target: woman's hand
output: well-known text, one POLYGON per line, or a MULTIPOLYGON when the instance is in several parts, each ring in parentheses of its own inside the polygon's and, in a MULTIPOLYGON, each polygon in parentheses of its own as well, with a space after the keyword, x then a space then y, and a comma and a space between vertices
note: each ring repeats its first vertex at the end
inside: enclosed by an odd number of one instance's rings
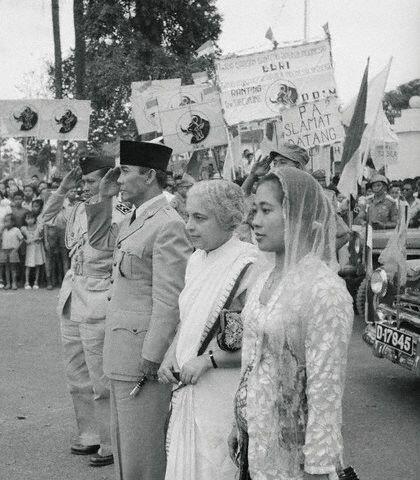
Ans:
POLYGON ((172 383, 177 385, 179 382, 173 375, 174 372, 179 372, 179 367, 176 359, 174 353, 167 356, 169 357, 165 357, 158 371, 157 375, 160 382, 166 384, 172 383))
POLYGON ((238 435, 237 428, 233 427, 230 434, 229 433, 228 441, 229 453, 232 460, 237 467, 239 467, 238 457, 237 453, 238 453, 239 444, 238 439, 238 435))
POLYGON ((210 360, 208 355, 202 355, 192 359, 185 364, 183 366, 180 373, 180 379, 183 384, 196 384, 199 378, 211 367, 210 360))
POLYGON ((268 174, 270 170, 271 158, 268 156, 265 157, 255 162, 251 169, 251 174, 255 177, 259 178, 268 174))

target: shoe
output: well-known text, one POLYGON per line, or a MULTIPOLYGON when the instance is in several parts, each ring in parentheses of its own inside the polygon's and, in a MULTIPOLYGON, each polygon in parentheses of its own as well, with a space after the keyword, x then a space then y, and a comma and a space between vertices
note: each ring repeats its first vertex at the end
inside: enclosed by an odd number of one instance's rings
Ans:
POLYGON ((38 290, 39 288, 40 287, 36 284, 34 284, 32 288, 34 289, 32 290, 38 290))
POLYGON ((18 288, 16 284, 12 284, 12 290, 17 290, 18 288))
POLYGON ((96 454, 100 447, 100 445, 92 445, 86 446, 79 444, 75 444, 71 446, 71 453, 75 455, 89 455, 96 454))
POLYGON ((111 455, 103 456, 97 453, 90 458, 89 465, 93 467, 100 467, 110 465, 114 463, 114 459, 112 453, 111 455))
POLYGON ((50 284, 47 285, 47 290, 52 290, 53 288, 54 287, 50 284))
POLYGON ((11 287, 11 285, 10 284, 6 284, 4 288, 5 290, 9 290, 11 287))
POLYGON ((0 283, 0 289, 4 289, 4 284, 2 283, 0 283))
POLYGON ((31 284, 25 284, 24 289, 26 290, 30 290, 33 288, 29 285, 31 284))

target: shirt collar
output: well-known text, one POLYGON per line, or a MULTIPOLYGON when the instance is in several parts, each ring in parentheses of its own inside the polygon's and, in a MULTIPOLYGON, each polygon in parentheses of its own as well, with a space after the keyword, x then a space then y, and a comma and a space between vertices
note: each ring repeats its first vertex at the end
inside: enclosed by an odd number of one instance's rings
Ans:
POLYGON ((156 196, 148 200, 136 208, 136 218, 140 218, 138 217, 143 213, 154 203, 158 201, 163 199, 166 200, 166 198, 164 194, 163 193, 161 194, 156 196))

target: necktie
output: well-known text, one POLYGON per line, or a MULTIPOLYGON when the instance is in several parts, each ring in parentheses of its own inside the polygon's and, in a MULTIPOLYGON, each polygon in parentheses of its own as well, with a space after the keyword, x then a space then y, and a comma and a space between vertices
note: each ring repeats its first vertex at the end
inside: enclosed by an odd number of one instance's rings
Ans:
POLYGON ((134 210, 131 217, 130 221, 130 225, 135 221, 136 217, 136 210, 134 210))

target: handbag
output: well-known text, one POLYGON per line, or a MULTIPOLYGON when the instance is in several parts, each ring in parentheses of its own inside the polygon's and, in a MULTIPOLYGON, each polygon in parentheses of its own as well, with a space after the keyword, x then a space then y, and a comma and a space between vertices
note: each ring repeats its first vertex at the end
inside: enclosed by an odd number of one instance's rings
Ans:
POLYGON ((253 264, 250 261, 242 270, 239 274, 231 291, 223 307, 216 320, 203 341, 198 351, 198 356, 202 355, 206 350, 212 339, 217 335, 217 342, 221 350, 233 352, 241 349, 243 330, 243 324, 240 312, 234 312, 229 310, 242 280, 247 270, 253 264))

